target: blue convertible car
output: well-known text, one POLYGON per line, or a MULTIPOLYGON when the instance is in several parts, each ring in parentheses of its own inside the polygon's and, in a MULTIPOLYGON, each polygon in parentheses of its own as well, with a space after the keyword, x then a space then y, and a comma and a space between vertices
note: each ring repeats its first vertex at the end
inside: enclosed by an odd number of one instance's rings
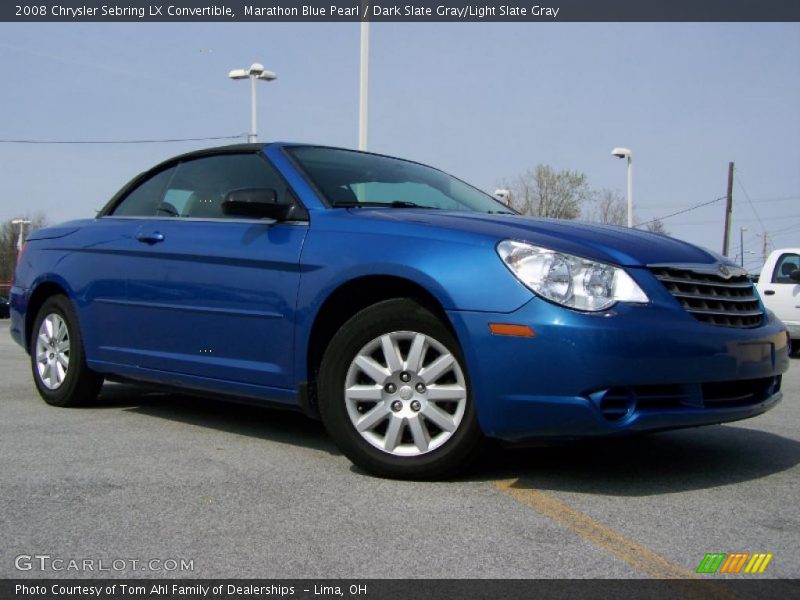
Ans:
POLYGON ((282 405, 319 417, 342 451, 359 466, 379 475, 415 478, 442 477, 468 462, 486 436, 507 441, 611 435, 719 423, 759 415, 780 401, 781 374, 788 368, 788 337, 782 324, 766 311, 747 275, 733 264, 702 249, 671 238, 630 229, 518 216, 488 195, 436 169, 401 159, 329 147, 275 143, 217 148, 175 157, 140 175, 123 188, 94 219, 75 221, 33 232, 20 258, 11 294, 11 333, 30 355, 35 386, 49 404, 68 407, 95 398, 104 380, 136 380, 233 400, 282 405))

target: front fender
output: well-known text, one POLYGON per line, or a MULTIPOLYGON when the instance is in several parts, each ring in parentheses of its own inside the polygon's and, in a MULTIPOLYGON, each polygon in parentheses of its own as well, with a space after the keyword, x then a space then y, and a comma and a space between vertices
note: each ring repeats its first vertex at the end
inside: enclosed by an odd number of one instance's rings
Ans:
POLYGON ((529 302, 532 295, 503 265, 496 253, 493 240, 478 238, 458 238, 452 235, 438 236, 428 228, 406 228, 400 231, 394 223, 374 223, 369 231, 360 228, 358 220, 347 220, 346 216, 331 212, 319 215, 314 221, 305 243, 301 258, 301 274, 295 318, 295 371, 300 382, 306 378, 306 362, 309 342, 314 323, 321 308, 332 293, 349 282, 365 277, 386 276, 408 281, 424 289, 434 297, 444 310, 465 310, 510 313, 529 302), (329 214, 331 219, 329 223, 321 223, 329 214))
POLYGON ((369 220, 355 218, 346 211, 329 210, 316 212, 301 255, 301 286, 298 302, 299 311, 315 304, 344 282, 359 277, 371 275, 392 275, 410 280, 422 286, 435 296, 446 310, 465 310, 507 313, 515 311, 531 299, 532 295, 503 265, 495 250, 497 240, 490 236, 450 231, 413 221, 369 220))

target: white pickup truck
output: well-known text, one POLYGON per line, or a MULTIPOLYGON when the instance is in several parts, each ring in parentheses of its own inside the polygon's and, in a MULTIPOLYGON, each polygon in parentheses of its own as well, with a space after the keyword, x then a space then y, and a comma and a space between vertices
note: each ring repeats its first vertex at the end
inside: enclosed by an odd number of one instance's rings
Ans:
POLYGON ((778 318, 784 322, 792 339, 792 351, 795 355, 800 349, 800 248, 785 248, 773 251, 765 262, 759 277, 757 288, 767 308, 776 314, 778 318))

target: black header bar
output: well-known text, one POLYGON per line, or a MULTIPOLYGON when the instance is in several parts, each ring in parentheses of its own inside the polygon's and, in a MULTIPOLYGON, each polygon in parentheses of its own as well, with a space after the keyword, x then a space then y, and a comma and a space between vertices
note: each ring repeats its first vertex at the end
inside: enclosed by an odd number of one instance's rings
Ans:
POLYGON ((366 20, 377 22, 729 22, 763 22, 800 21, 800 0, 507 0, 501 3, 485 3, 454 0, 210 0, 164 0, 160 2, 133 0, 12 0, 0 2, 0 21, 11 22, 258 22, 341 22, 366 20))

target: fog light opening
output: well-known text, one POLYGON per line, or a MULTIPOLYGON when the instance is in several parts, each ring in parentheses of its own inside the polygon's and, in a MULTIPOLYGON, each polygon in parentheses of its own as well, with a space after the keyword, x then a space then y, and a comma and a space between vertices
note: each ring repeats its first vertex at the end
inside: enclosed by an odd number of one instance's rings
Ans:
POLYGON ((601 394, 599 398, 598 407, 606 420, 613 422, 619 422, 631 416, 636 409, 636 394, 631 388, 625 387, 615 387, 607 390, 601 394))

